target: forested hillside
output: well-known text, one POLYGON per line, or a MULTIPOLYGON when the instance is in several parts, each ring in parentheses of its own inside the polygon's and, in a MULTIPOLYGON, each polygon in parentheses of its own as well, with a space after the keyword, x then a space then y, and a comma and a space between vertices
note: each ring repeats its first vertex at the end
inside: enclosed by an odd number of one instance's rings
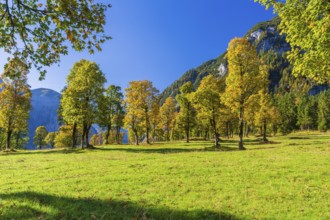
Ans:
MULTIPOLYGON (((279 17, 276 17, 269 21, 258 23, 248 31, 244 37, 248 39, 257 49, 259 56, 263 58, 264 62, 270 66, 269 74, 270 86, 270 90, 281 93, 292 91, 292 92, 299 91, 309 92, 312 94, 316 94, 328 87, 327 85, 316 85, 304 78, 296 78, 291 75, 292 69, 284 53, 290 50, 290 45, 287 43, 284 35, 280 35, 278 27, 280 21, 279 17)), ((161 93, 161 103, 163 103, 168 96, 175 97, 179 92, 179 88, 185 83, 189 81, 191 82, 196 90, 204 76, 211 75, 222 77, 225 77, 227 73, 226 51, 218 57, 212 60, 206 62, 194 69, 190 69, 168 87, 161 93)))

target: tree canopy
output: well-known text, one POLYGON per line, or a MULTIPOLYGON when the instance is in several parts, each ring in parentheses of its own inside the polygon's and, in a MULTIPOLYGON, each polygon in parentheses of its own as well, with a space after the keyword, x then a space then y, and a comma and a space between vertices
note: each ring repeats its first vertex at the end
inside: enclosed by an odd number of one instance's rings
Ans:
POLYGON ((118 124, 118 120, 123 113, 123 108, 122 104, 123 100, 123 95, 121 91, 121 87, 120 86, 110 85, 106 90, 104 94, 101 97, 101 101, 100 101, 98 117, 99 124, 101 127, 106 129, 105 142, 105 144, 109 144, 109 138, 111 129, 113 125, 117 125, 118 124))
POLYGON ((47 145, 47 141, 45 140, 48 134, 48 132, 45 126, 40 126, 36 128, 35 133, 34 139, 34 143, 40 150, 43 146, 47 145))
POLYGON ((196 124, 196 111, 192 104, 193 84, 189 81, 181 86, 180 89, 180 94, 177 95, 176 98, 180 108, 180 110, 177 116, 177 124, 180 129, 184 130, 186 138, 186 142, 188 143, 189 142, 190 134, 192 129, 196 124))
POLYGON ((330 76, 330 25, 330 2, 327 0, 292 0, 288 1, 270 0, 254 0, 266 6, 267 9, 272 6, 281 19, 280 25, 281 33, 285 34, 287 40, 290 44, 292 48, 288 55, 289 60, 293 66, 293 74, 305 76, 317 82, 329 82, 330 76))
POLYGON ((125 102, 126 106, 126 115, 124 120, 125 122, 125 127, 134 132, 135 144, 139 145, 139 136, 143 132, 145 135, 146 141, 149 145, 150 141, 149 133, 151 132, 151 120, 152 116, 151 114, 153 107, 154 102, 157 100, 156 98, 158 94, 158 90, 153 86, 151 81, 145 80, 140 81, 133 81, 129 82, 129 87, 125 89, 126 95, 125 102))
POLYGON ((76 63, 75 63, 69 74, 67 78, 67 87, 64 91, 61 101, 61 105, 63 109, 62 112, 63 117, 67 124, 72 124, 70 125, 79 124, 83 129, 82 139, 81 143, 83 148, 84 142, 88 148, 88 137, 90 129, 92 124, 96 122, 97 117, 100 98, 102 95, 104 89, 103 87, 106 80, 104 75, 97 64, 93 62, 86 60, 82 60, 76 63))
POLYGON ((44 1, 34 0, 7 0, 0 3, 0 33, 1 37, 0 46, 6 52, 14 55, 25 61, 29 67, 34 66, 40 73, 40 77, 43 78, 46 72, 43 67, 59 62, 61 55, 68 54, 68 47, 67 40, 71 43, 73 49, 80 51, 87 49, 91 54, 96 50, 101 50, 101 44, 111 38, 104 33, 104 27, 106 23, 105 12, 110 5, 97 2, 93 0, 83 0, 79 1, 73 0, 64 0, 58 1, 48 0, 44 1))
POLYGON ((176 105, 175 101, 172 97, 168 97, 165 101, 163 105, 161 106, 159 114, 160 120, 160 125, 162 129, 166 132, 166 141, 169 141, 170 139, 170 131, 172 130, 173 126, 173 120, 175 119, 176 113, 176 105))
POLYGON ((193 104, 197 111, 198 118, 202 118, 207 120, 212 128, 213 134, 214 134, 215 146, 219 146, 219 136, 220 138, 219 129, 219 124, 218 122, 221 114, 220 112, 221 108, 220 95, 224 90, 223 86, 222 79, 216 77, 212 75, 209 75, 204 78, 196 91, 193 95, 193 104))
POLYGON ((226 80, 226 87, 224 95, 222 96, 222 100, 224 104, 239 116, 239 149, 241 150, 245 149, 243 145, 243 127, 246 119, 247 110, 252 106, 256 96, 263 85, 264 73, 267 69, 263 67, 260 63, 259 59, 257 55, 256 48, 250 44, 248 40, 244 38, 234 38, 229 44, 227 56, 228 62, 228 67, 229 71, 226 80))
POLYGON ((15 133, 19 135, 22 132, 26 132, 28 125, 29 112, 31 107, 30 98, 31 100, 31 93, 27 80, 28 69, 26 65, 22 60, 16 58, 11 60, 6 66, 5 70, 1 76, 3 81, 0 85, 0 128, 2 128, 6 134, 6 149, 10 150, 11 144, 10 146, 12 135, 15 133))

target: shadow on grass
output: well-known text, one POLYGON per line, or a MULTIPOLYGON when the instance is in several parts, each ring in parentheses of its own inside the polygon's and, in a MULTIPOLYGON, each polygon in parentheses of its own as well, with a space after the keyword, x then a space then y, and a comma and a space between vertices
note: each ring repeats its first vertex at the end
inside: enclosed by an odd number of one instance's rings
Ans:
MULTIPOLYGON (((127 147, 124 145, 113 146, 104 148, 102 147, 97 147, 90 149, 83 149, 78 148, 70 149, 54 149, 36 150, 32 150, 12 152, 6 152, 0 153, 0 156, 13 155, 23 155, 54 154, 80 154, 92 151, 123 151, 131 153, 154 153, 165 154, 182 153, 197 152, 220 151, 226 152, 229 151, 238 151, 238 140, 234 140, 222 139, 220 143, 221 143, 221 147, 212 146, 212 142, 186 143, 180 144, 180 148, 172 147, 165 147, 167 143, 157 143, 154 145, 140 145, 132 147, 127 147), (198 148, 195 146, 198 145, 198 148)), ((264 142, 259 139, 251 140, 245 140, 244 143, 245 146, 254 145, 267 145, 280 144, 280 142, 274 142, 272 141, 268 142, 264 142)), ((250 150, 269 149, 274 147, 257 147, 250 150)), ((249 146, 247 149, 249 150, 249 146)))
POLYGON ((184 148, 144 148, 138 147, 136 148, 99 148, 96 150, 105 151, 124 151, 132 153, 158 153, 165 154, 176 153, 195 152, 199 152, 204 150, 202 149, 184 148))
POLYGON ((144 202, 137 203, 128 201, 106 200, 101 200, 85 198, 79 198, 61 197, 47 194, 32 192, 16 192, 18 193, 0 194, 1 201, 0 204, 1 206, 0 219, 225 219, 238 220, 240 219, 228 213, 220 212, 219 213, 207 210, 174 210, 167 207, 159 207, 151 206, 144 202))
MULTIPOLYGON (((222 139, 222 141, 220 142, 227 143, 237 143, 238 145, 238 139, 222 139)), ((262 139, 247 139, 242 142, 246 143, 253 143, 258 142, 262 139)))
POLYGON ((310 139, 310 137, 301 137, 293 136, 295 137, 290 137, 287 139, 297 140, 306 139, 310 139))
POLYGON ((30 155, 47 154, 79 154, 87 152, 84 150, 76 148, 77 149, 53 149, 35 150, 26 150, 22 151, 6 152, 0 153, 0 156, 13 155, 25 155, 32 154, 30 155))
POLYGON ((265 141, 258 141, 256 142, 250 143, 246 143, 246 145, 270 145, 277 144, 281 144, 281 142, 269 141, 263 142, 265 141))
POLYGON ((238 148, 223 146, 219 147, 211 146, 210 147, 198 148, 150 148, 143 148, 139 147, 135 148, 122 148, 124 147, 118 148, 97 148, 97 150, 104 151, 124 151, 132 153, 156 153, 165 154, 180 153, 199 152, 218 151, 238 151, 238 148))

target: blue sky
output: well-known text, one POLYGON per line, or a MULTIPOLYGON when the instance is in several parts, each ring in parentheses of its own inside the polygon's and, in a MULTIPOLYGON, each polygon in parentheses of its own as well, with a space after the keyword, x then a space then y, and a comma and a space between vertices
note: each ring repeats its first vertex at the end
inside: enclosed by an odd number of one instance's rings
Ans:
POLYGON ((155 87, 162 91, 186 71, 199 65, 208 60, 215 58, 225 51, 230 40, 235 37, 242 37, 252 26, 261 21, 269 20, 274 16, 270 10, 266 11, 263 7, 251 0, 132 0, 111 0, 112 8, 108 10, 106 32, 114 38, 103 45, 103 51, 90 56, 87 52, 79 53, 71 50, 68 56, 63 56, 59 65, 55 65, 49 68, 45 80, 38 81, 39 74, 33 69, 29 76, 29 83, 33 89, 42 87, 60 91, 64 86, 66 77, 74 63, 83 58, 94 61, 99 64, 108 81, 106 85, 115 84, 123 88, 127 87, 129 81, 146 79, 152 81, 155 87))

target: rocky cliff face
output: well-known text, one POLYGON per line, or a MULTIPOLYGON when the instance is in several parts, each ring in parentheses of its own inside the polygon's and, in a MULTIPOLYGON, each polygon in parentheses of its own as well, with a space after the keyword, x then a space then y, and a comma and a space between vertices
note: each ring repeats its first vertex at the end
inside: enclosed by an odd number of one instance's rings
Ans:
POLYGON ((31 107, 29 122, 28 129, 29 127, 29 142, 26 148, 31 149, 35 147, 33 144, 33 138, 35 134, 35 129, 39 126, 45 126, 49 132, 53 132, 58 130, 57 110, 60 103, 61 94, 57 92, 50 89, 41 88, 39 89, 32 90, 31 107))

